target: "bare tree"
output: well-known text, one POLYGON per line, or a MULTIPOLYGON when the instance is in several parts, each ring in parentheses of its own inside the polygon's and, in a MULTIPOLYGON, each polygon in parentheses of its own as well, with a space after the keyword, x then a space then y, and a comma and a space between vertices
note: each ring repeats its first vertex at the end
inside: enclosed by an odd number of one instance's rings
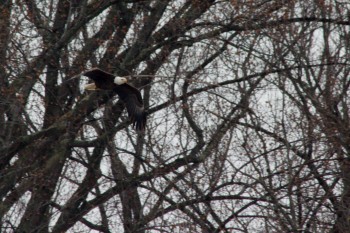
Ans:
POLYGON ((86 1, 37 1, 19 0, 0 2, 0 122, 0 208, 1 230, 5 232, 288 232, 347 232, 350 227, 350 172, 349 69, 349 20, 350 4, 345 1, 297 0, 217 1, 213 0, 155 1, 86 1), (121 101, 112 91, 84 92, 82 88, 88 78, 71 78, 92 67, 97 67, 120 76, 131 76, 130 82, 142 92, 148 118, 145 133, 137 133, 131 127, 121 101))

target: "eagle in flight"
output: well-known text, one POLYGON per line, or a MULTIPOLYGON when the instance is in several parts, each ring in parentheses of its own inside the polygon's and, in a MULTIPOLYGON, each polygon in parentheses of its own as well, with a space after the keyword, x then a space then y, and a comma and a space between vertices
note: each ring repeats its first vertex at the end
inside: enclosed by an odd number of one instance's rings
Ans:
POLYGON ((93 68, 83 73, 83 75, 95 81, 85 86, 85 90, 111 90, 118 94, 118 95, 125 105, 128 113, 129 118, 137 132, 144 131, 146 123, 146 114, 144 108, 142 97, 140 91, 136 88, 128 84, 126 78, 113 75, 98 68, 93 68))

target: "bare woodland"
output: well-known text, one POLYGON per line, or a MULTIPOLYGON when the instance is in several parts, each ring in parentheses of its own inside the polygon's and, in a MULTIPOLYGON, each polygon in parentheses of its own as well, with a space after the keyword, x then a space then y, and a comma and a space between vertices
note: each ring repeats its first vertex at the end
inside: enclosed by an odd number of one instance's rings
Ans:
POLYGON ((333 233, 350 232, 350 61, 350 3, 346 0, 182 0, 178 1, 164 0, 43 0, 6 0, 0 2, 0 210, 1 232, 123 232, 130 233, 163 232, 248 232, 333 233), (70 79, 93 66, 121 76, 132 76, 130 83, 141 90, 148 117, 145 133, 137 133, 130 124, 123 104, 115 93, 108 91, 86 92, 82 87, 90 81, 85 77, 70 79))

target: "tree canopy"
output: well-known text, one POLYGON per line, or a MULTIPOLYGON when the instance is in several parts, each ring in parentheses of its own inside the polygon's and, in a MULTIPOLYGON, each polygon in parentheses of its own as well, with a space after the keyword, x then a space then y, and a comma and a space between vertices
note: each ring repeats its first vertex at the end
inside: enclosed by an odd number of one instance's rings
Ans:
POLYGON ((0 1, 0 164, 0 219, 2 232, 124 232, 128 233, 165 232, 324 232, 341 233, 350 230, 350 74, 350 2, 339 0, 204 0, 117 0, 43 0, 0 1), (84 92, 83 87, 89 80, 78 75, 93 67, 97 67, 119 76, 130 76, 129 83, 141 90, 147 114, 147 129, 141 134, 132 129, 123 102, 111 91, 84 92))

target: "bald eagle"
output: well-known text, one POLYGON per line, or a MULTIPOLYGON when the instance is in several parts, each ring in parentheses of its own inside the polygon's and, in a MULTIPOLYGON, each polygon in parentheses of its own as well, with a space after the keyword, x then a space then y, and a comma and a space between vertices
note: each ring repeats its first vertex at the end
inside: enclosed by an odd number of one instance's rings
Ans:
POLYGON ((84 90, 99 90, 97 89, 106 90, 111 90, 118 94, 118 95, 125 105, 129 116, 129 118, 132 123, 134 128, 138 131, 144 131, 146 122, 146 114, 144 108, 142 97, 140 91, 134 87, 128 84, 126 78, 113 75, 98 68, 93 68, 83 73, 83 75, 88 77, 94 81, 94 83, 91 83, 85 86, 84 90))

